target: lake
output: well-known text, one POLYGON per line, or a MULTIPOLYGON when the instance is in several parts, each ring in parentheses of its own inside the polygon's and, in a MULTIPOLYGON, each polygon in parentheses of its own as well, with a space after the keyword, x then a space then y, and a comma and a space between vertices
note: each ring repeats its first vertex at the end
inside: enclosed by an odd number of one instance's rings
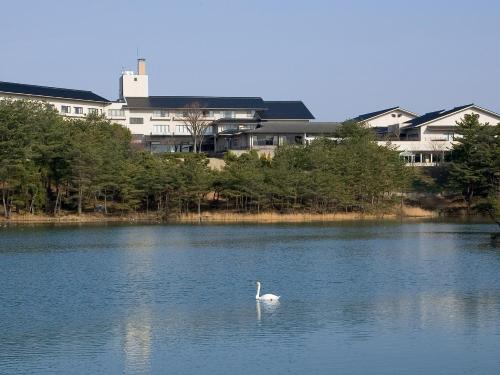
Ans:
POLYGON ((496 228, 490 224, 429 222, 404 223, 392 222, 319 225, 111 225, 17 226, 0 228, 0 374, 194 374, 423 374, 491 374, 500 372, 500 250, 489 243, 489 236, 496 228), (255 280, 262 281, 262 292, 282 295, 278 305, 255 301, 255 280))

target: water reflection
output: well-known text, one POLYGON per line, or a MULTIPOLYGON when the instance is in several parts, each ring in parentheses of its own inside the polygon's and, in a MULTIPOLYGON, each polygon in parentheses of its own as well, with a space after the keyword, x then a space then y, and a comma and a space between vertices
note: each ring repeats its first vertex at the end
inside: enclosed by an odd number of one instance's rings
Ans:
POLYGON ((270 315, 274 314, 279 307, 280 303, 279 301, 264 301, 256 300, 256 305, 257 321, 261 321, 262 317, 262 313, 264 313, 264 315, 270 315), (261 305, 262 303, 262 307, 261 309, 261 305))
MULTIPOLYGON (((348 227, 294 226, 193 226, 149 226, 105 228, 59 228, 55 231, 5 230, 0 246, 0 373, 49 373, 58 374, 101 373, 150 374, 175 373, 221 373, 222 363, 227 373, 331 373, 332 367, 340 373, 363 373, 359 359, 381 369, 378 373, 391 372, 398 359, 387 354, 406 350, 406 358, 420 358, 422 363, 432 363, 429 350, 448 350, 454 361, 470 373, 494 373, 490 369, 500 366, 498 356, 493 354, 500 330, 500 260, 497 251, 488 251, 480 247, 478 237, 488 234, 489 227, 416 224, 406 225, 348 227), (258 277, 267 281, 287 296, 280 302, 254 301, 254 292, 248 283, 258 277), (378 348, 385 348, 376 362, 373 355, 378 348), (321 364, 325 371, 316 371, 321 364)), ((440 358, 446 358, 447 352, 440 352, 440 358)))

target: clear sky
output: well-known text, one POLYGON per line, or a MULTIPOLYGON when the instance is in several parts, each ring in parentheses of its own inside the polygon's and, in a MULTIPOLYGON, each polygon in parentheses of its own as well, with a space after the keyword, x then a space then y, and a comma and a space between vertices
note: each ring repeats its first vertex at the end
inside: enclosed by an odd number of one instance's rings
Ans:
POLYGON ((319 120, 341 120, 363 113, 398 105, 419 113, 473 102, 500 113, 500 0, 476 0, 348 1, 324 0, 223 0, 121 1, 107 0, 93 1, 18 0, 2 1, 0 9, 0 80, 90 90, 111 99, 118 97, 118 80, 122 67, 135 69, 137 53, 147 59, 151 95, 260 96, 268 100, 303 100, 319 120))

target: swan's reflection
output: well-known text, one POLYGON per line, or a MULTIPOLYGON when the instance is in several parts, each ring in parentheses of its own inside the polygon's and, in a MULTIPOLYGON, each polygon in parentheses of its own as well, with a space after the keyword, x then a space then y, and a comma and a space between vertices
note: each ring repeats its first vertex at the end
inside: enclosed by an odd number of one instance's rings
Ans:
POLYGON ((276 312, 280 304, 278 300, 274 301, 264 301, 256 300, 256 304, 257 320, 261 322, 262 314, 266 315, 270 315, 276 312))

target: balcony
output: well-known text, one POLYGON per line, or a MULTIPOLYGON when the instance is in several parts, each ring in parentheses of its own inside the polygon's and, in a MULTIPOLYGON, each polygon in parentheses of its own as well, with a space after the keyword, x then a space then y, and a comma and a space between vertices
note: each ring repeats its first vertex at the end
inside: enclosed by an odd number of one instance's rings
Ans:
POLYGON ((434 167, 440 165, 440 163, 436 162, 408 162, 407 161, 406 166, 415 167, 434 167))

